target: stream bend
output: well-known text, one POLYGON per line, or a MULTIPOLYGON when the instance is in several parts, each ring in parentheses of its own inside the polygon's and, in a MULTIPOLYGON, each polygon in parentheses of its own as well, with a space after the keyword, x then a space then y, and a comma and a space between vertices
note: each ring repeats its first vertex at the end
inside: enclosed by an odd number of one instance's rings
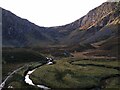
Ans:
MULTIPOLYGON (((39 67, 45 65, 45 64, 41 64, 43 65, 40 65, 36 67, 32 70, 27 70, 25 73, 25 78, 24 79, 25 83, 30 84, 28 85, 36 86, 42 89, 46 90, 51 89, 49 87, 42 85, 35 85, 31 79, 30 78, 30 74, 31 74, 39 67)), ((48 61, 46 64, 49 65, 53 64, 52 59, 47 57, 45 57, 49 60, 48 61)))

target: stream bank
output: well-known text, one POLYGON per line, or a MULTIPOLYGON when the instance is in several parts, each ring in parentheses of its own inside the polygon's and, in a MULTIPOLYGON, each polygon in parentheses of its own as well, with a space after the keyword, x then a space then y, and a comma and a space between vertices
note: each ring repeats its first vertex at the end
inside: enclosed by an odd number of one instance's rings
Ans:
POLYGON ((31 69, 26 70, 24 74, 24 79, 25 83, 30 85, 35 86, 42 89, 46 90, 50 89, 50 88, 44 85, 35 85, 31 79, 30 78, 30 74, 31 74, 38 68, 42 66, 47 64, 48 65, 54 64, 53 63, 51 58, 47 58, 48 60, 48 62, 46 63, 41 64, 43 65, 39 65, 31 69))

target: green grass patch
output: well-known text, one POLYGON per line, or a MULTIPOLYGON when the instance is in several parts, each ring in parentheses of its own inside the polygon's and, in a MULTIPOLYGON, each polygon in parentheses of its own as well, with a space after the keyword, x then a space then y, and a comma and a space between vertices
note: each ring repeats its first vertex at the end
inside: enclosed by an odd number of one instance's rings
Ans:
POLYGON ((74 61, 73 64, 91 64, 104 65, 108 66, 119 67, 120 61, 118 60, 76 60, 78 61, 74 61))
MULTIPOLYGON (((56 61, 56 64, 52 65, 45 65, 35 70, 30 77, 33 81, 34 83, 39 84, 43 84, 52 88, 89 88, 94 86, 98 86, 100 83, 101 78, 109 76, 115 74, 119 74, 119 71, 115 69, 106 68, 102 67, 92 66, 84 66, 74 65, 70 64, 68 59, 63 59, 65 60, 60 60, 56 61)), ((91 62, 95 64, 101 64, 106 65, 117 66, 117 63, 115 62, 113 63, 112 61, 111 63, 94 61, 93 62, 91 61, 84 60, 80 61, 77 61, 73 63, 80 64, 78 63, 83 64, 89 63, 91 62)))

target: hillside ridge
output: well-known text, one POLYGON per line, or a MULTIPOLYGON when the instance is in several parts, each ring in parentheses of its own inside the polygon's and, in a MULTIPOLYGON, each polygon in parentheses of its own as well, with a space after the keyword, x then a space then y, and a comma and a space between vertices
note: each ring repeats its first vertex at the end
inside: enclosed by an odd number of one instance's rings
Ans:
MULTIPOLYGON (((95 43, 96 41, 91 41, 90 38, 95 38, 94 36, 101 31, 102 28, 105 27, 110 24, 113 20, 119 16, 118 11, 117 14, 115 10, 117 3, 118 2, 106 2, 101 5, 95 8, 90 11, 84 16, 77 20, 69 24, 61 26, 53 27, 41 27, 34 24, 25 19, 23 19, 17 16, 9 11, 2 9, 2 13, 3 33, 2 31, 3 37, 3 46, 7 47, 11 46, 16 47, 35 47, 33 46, 43 47, 51 45, 65 45, 69 46, 70 44, 75 45, 73 44, 78 44, 83 43, 81 44, 88 43, 95 43)), ((106 37, 107 36, 105 35, 101 35, 100 38, 102 37, 106 37)), ((100 42, 103 39, 98 39, 97 42, 100 40, 100 42)), ((107 35, 109 37, 111 37, 111 33, 110 35, 107 35)), ((119 17, 117 20, 119 21, 119 17)), ((102 38, 105 39, 107 38, 102 38)))

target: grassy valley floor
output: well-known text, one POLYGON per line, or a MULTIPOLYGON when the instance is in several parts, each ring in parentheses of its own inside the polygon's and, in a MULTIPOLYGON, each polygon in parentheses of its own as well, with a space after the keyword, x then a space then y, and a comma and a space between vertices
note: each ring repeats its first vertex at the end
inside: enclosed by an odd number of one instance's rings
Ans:
POLYGON ((58 57, 60 58, 55 57, 54 64, 50 65, 44 64, 46 65, 40 66, 41 65, 46 62, 47 63, 45 56, 47 56, 49 55, 41 56, 41 53, 34 51, 24 49, 14 49, 10 50, 10 49, 4 51, 4 57, 3 72, 4 78, 12 73, 12 72, 20 67, 24 66, 24 67, 15 73, 6 81, 5 88, 11 87, 11 86, 16 89, 17 88, 19 88, 23 90, 27 90, 31 89, 35 90, 39 90, 40 88, 26 84, 24 80, 25 78, 25 72, 29 69, 39 66, 31 75, 30 73, 30 78, 36 86, 37 85, 44 85, 48 87, 53 89, 64 88, 78 88, 84 90, 96 90, 100 89, 102 90, 106 90, 106 88, 114 90, 119 90, 120 88, 119 79, 120 81, 120 68, 119 63, 120 65, 120 60, 118 60, 114 58, 107 57, 107 58, 102 57, 88 56, 84 55, 87 53, 76 53, 72 55, 75 57, 58 57), (26 56, 30 56, 29 58, 26 56), (17 60, 17 64, 16 62, 17 60))
POLYGON ((119 85, 118 81, 120 78, 120 71, 119 62, 118 60, 114 60, 98 59, 90 59, 86 60, 80 59, 75 60, 68 58, 61 60, 57 60, 55 61, 56 63, 52 65, 45 65, 41 67, 40 67, 30 75, 30 77, 33 81, 34 83, 38 85, 39 84, 43 84, 51 88, 79 88, 86 89, 105 88, 116 88, 120 87, 120 83, 119 85))

